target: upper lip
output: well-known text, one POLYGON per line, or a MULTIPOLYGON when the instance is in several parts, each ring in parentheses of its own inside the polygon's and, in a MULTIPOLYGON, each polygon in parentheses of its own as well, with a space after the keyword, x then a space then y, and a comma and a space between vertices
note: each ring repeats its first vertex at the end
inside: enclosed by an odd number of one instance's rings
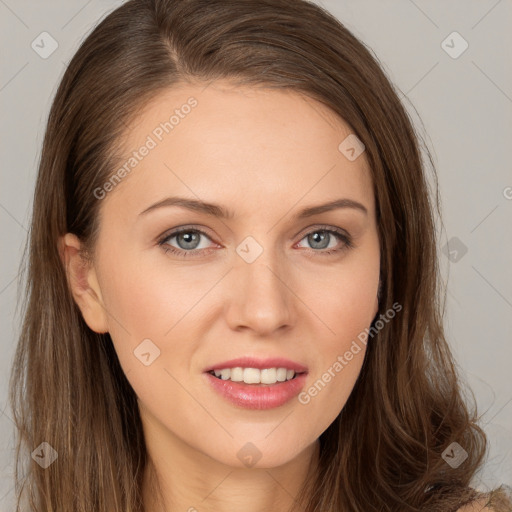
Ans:
POLYGON ((271 358, 259 359, 247 356, 242 358, 233 359, 215 364, 205 368, 204 372, 209 372, 213 370, 218 370, 237 367, 261 369, 276 368, 285 368, 289 370, 293 370, 297 373, 307 372, 307 367, 298 363, 285 358, 275 357, 271 358))

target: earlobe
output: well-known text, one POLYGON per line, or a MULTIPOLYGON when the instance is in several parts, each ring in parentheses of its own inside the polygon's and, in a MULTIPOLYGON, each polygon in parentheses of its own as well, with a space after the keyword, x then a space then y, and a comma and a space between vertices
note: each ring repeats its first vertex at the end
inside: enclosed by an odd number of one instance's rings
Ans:
POLYGON ((100 288, 94 267, 83 256, 81 252, 81 243, 78 237, 72 233, 68 233, 59 238, 58 245, 59 253, 66 275, 69 287, 75 301, 82 313, 84 319, 88 326, 94 331, 98 333, 104 333, 108 332, 108 319, 103 302, 100 288))

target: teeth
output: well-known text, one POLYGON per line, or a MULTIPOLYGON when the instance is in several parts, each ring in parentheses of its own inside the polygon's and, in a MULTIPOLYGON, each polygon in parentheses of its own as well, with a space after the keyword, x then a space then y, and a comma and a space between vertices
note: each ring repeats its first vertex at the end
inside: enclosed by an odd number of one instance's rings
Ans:
POLYGON ((295 371, 284 368, 273 368, 263 369, 235 367, 213 371, 214 375, 224 380, 230 380, 234 382, 243 382, 247 384, 273 384, 290 380, 295 377, 295 371))
POLYGON ((272 384, 277 382, 277 370, 276 368, 273 368, 269 369, 265 369, 261 370, 260 375, 260 382, 263 384, 272 384))
POLYGON ((237 382, 242 382, 244 379, 244 372, 243 368, 239 367, 237 367, 230 370, 227 370, 231 372, 231 373, 230 377, 232 381, 237 382))
POLYGON ((276 372, 276 377, 277 381, 282 382, 284 382, 286 379, 287 381, 287 369, 283 368, 278 368, 276 372))

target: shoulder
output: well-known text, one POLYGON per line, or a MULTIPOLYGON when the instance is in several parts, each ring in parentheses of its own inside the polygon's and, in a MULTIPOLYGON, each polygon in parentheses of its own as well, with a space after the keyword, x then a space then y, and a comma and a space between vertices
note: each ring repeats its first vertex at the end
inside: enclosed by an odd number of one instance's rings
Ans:
POLYGON ((474 502, 464 506, 456 512, 495 512, 494 509, 488 507, 487 504, 489 503, 488 499, 480 499, 474 502))
POLYGON ((484 493, 477 491, 477 496, 474 501, 460 508, 457 512, 512 512, 512 487, 505 485, 501 485, 500 487, 484 493))

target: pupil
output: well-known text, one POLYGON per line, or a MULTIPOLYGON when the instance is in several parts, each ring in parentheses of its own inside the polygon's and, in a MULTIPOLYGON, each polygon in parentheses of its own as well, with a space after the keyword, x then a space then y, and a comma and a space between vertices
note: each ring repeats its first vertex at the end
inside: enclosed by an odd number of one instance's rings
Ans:
POLYGON ((313 247, 322 249, 327 247, 328 245, 329 238, 328 237, 328 233, 324 231, 318 231, 311 235, 309 235, 310 239, 310 243, 314 246, 313 247), (315 247, 314 243, 318 243, 318 241, 323 242, 327 241, 327 245, 325 243, 319 247, 315 247))
POLYGON ((194 244, 195 242, 197 246, 197 242, 199 238, 199 237, 197 233, 189 232, 183 232, 185 233, 180 233, 177 238, 179 244, 181 248, 186 249, 193 249, 195 248, 194 244), (183 245, 180 241, 184 239, 185 239, 185 241, 183 245))

